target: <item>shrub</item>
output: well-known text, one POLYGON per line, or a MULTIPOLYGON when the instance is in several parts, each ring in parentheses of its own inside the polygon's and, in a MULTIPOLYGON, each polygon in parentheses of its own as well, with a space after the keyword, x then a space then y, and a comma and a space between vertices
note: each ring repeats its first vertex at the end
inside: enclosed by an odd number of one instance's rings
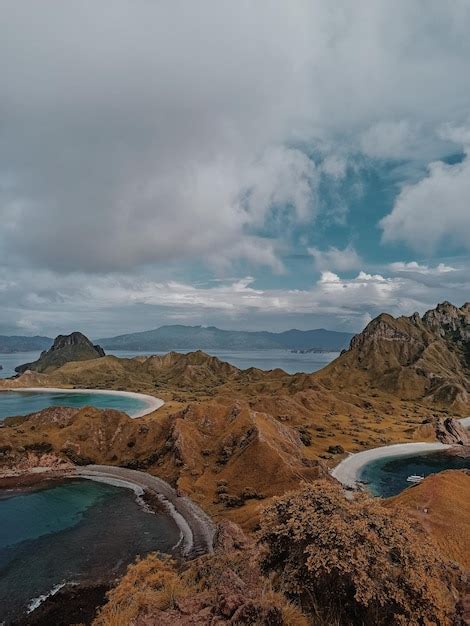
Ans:
POLYGON ((144 611, 150 607, 155 610, 166 610, 174 608, 176 600, 184 596, 188 591, 184 581, 180 579, 174 568, 174 563, 169 559, 160 559, 156 554, 151 554, 144 560, 138 561, 129 567, 126 575, 118 586, 111 590, 108 595, 109 602, 102 608, 94 622, 94 626, 128 626, 144 611))
POLYGON ((458 624, 455 612, 458 585, 461 571, 441 559, 422 531, 411 525, 403 512, 386 509, 378 499, 363 497, 350 501, 345 498, 340 488, 326 481, 319 481, 314 485, 306 485, 299 491, 277 498, 265 509, 261 524, 260 538, 266 550, 262 563, 262 570, 276 574, 276 588, 292 599, 297 599, 306 611, 315 616, 336 615, 341 624, 385 626, 397 625, 418 626, 458 624))

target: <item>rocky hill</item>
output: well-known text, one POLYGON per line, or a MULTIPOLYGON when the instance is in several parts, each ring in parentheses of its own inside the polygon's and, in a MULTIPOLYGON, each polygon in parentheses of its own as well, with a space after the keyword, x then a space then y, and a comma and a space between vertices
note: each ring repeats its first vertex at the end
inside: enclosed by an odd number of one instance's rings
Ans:
POLYGON ((152 330, 122 335, 114 337, 99 339, 99 343, 109 350, 157 351, 176 350, 215 349, 224 350, 285 349, 313 349, 339 351, 347 346, 352 336, 348 333, 319 329, 303 331, 294 329, 278 333, 263 331, 247 332, 249 331, 224 330, 214 327, 174 325, 168 325, 152 330))
POLYGON ((39 359, 34 362, 21 365, 15 368, 15 372, 22 373, 29 370, 41 373, 52 371, 60 367, 69 362, 80 361, 85 361, 99 358, 105 356, 104 350, 99 345, 93 345, 91 341, 80 332, 74 332, 69 335, 59 335, 54 341, 53 346, 48 350, 42 352, 39 359))
POLYGON ((470 405, 470 302, 459 308, 445 301, 422 316, 416 313, 409 317, 395 318, 387 314, 382 314, 370 322, 363 332, 353 337, 349 350, 319 374, 319 378, 332 384, 340 381, 342 386, 374 389, 390 393, 402 399, 419 400, 455 408, 464 407, 470 405))
MULTIPOLYGON (((249 532, 256 530, 265 518, 265 508, 273 499, 306 483, 318 490, 318 478, 326 479, 325 490, 333 483, 326 471, 346 453, 396 442, 436 440, 435 420, 448 434, 452 416, 469 414, 469 304, 460 308, 444 303, 425 315, 397 318, 382 314, 352 340, 350 348, 324 370, 313 374, 288 375, 281 370, 266 372, 254 368, 242 371, 200 351, 188 354, 170 353, 163 356, 143 356, 127 359, 108 356, 85 339, 57 338, 56 349, 42 355, 42 369, 26 372, 14 380, 0 381, 0 388, 39 386, 88 387, 142 391, 165 399, 163 408, 136 420, 112 410, 51 408, 27 417, 8 418, 0 429, 0 474, 4 481, 37 467, 63 471, 75 465, 98 463, 138 469, 160 477, 197 502, 217 521, 227 518, 249 532), (61 364, 58 357, 76 349, 77 344, 86 350, 87 360, 69 360, 61 364)), ((459 508, 459 498, 467 503, 468 475, 449 471, 408 490, 389 505, 395 507, 412 509, 413 523, 424 525, 423 547, 432 539, 444 555, 468 568, 468 507, 459 508), (447 495, 459 494, 449 506, 453 516, 447 515, 447 495)), ((215 575, 213 594, 197 605, 192 603, 191 610, 206 611, 205 600, 214 607, 213 597, 223 594, 215 575)), ((341 529, 354 543, 358 536, 348 517, 341 521, 341 529)), ((318 499, 331 522, 330 498, 318 499)), ((362 580, 369 553, 359 560, 362 580)), ((373 500, 366 506, 373 517, 377 504, 373 500)), ((341 564, 350 547, 340 549, 341 564)), ((383 555, 390 564, 391 553, 387 547, 383 555)), ((198 579, 208 581, 207 567, 198 579)), ((382 541, 374 544, 382 555, 382 541)), ((162 620, 158 611, 149 618, 162 620)), ((413 578, 413 593, 419 578, 413 578)), ((440 582, 434 589, 446 589, 440 582)), ((251 579, 246 583, 255 592, 251 579)), ((349 504, 343 503, 349 517, 349 504)), ((362 513, 358 520, 364 529, 362 513)), ((399 531, 408 540, 408 532, 399 531)), ((304 511, 308 503, 301 502, 304 511)))

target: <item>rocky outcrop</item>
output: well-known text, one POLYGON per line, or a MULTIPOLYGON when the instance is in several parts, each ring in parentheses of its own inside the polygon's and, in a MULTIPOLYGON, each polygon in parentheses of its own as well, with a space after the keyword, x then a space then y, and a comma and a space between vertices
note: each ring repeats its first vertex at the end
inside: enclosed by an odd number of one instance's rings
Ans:
POLYGON ((354 384, 366 379, 370 386, 392 393, 402 399, 411 400, 425 399, 434 403, 462 409, 470 404, 470 303, 459 308, 446 301, 421 316, 417 312, 408 317, 395 318, 387 314, 382 314, 370 322, 364 330, 352 339, 349 350, 326 370, 336 380, 340 374, 343 382, 354 384))
POLYGON ((435 425, 436 436, 439 441, 446 444, 454 444, 467 446, 470 445, 470 439, 469 432, 460 424, 459 420, 452 418, 436 418, 435 425))
POLYGON ((86 336, 79 332, 74 332, 69 335, 60 335, 56 337, 52 346, 49 350, 42 352, 40 358, 34 362, 21 365, 15 368, 15 372, 23 373, 29 370, 41 373, 44 372, 51 372, 69 362, 78 361, 86 361, 106 356, 104 350, 98 345, 94 345, 86 336))

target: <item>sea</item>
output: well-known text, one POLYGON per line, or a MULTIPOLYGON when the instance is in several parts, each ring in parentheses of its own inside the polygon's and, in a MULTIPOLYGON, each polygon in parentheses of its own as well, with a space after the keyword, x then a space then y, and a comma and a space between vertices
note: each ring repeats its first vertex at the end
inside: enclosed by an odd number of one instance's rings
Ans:
POLYGON ((41 598, 69 583, 110 581, 123 573, 128 565, 140 556, 156 551, 168 553, 179 540, 180 533, 172 518, 162 513, 150 513, 139 504, 133 491, 129 489, 83 479, 68 479, 61 482, 46 482, 37 489, 25 491, 0 490, 0 623, 9 623, 23 616, 40 603, 41 598))
POLYGON ((386 497, 394 496, 413 484, 406 480, 410 475, 417 475, 425 477, 441 471, 453 469, 470 469, 470 458, 464 458, 439 451, 439 452, 416 454, 407 456, 382 458, 372 461, 364 466, 359 476, 359 480, 365 483, 368 491, 375 496, 386 497))
MULTIPOLYGON (((290 374, 299 373, 311 373, 322 368, 339 356, 339 352, 299 353, 294 353, 287 350, 277 349, 241 351, 231 350, 204 350, 208 353, 241 369, 255 367, 266 371, 279 368, 290 374)), ((25 363, 35 361, 39 356, 40 352, 24 352, 11 354, 0 353, 0 364, 3 368, 0 372, 0 377, 6 378, 13 376, 15 367, 25 363)), ((156 354, 161 355, 169 351, 105 351, 110 354, 123 358, 131 358, 135 356, 156 354)), ((176 350, 181 353, 185 353, 193 351, 192 349, 176 350)))
POLYGON ((117 394, 102 394, 93 392, 83 393, 72 392, 23 392, 10 391, 2 392, 0 396, 0 422, 7 417, 31 414, 52 406, 61 406, 77 408, 88 406, 118 410, 126 413, 131 416, 145 409, 146 403, 138 398, 117 394))

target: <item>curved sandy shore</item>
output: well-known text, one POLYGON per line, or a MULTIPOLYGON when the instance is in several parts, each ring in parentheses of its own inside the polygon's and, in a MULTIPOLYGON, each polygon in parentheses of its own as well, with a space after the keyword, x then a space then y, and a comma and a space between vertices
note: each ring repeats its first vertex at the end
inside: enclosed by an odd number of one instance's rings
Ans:
POLYGON ((142 417, 162 407, 165 404, 163 400, 152 396, 140 393, 123 391, 96 389, 81 389, 45 387, 17 387, 13 388, 4 388, 0 390, 1 391, 28 392, 41 393, 75 393, 82 394, 91 393, 103 395, 109 395, 133 398, 142 401, 146 405, 144 409, 129 413, 130 418, 137 418, 142 417))
POLYGON ((350 455, 338 464, 338 465, 329 473, 340 482, 348 489, 353 489, 357 488, 360 474, 363 467, 370 462, 385 457, 395 457, 412 455, 443 450, 451 448, 451 445, 444 444, 437 442, 432 443, 420 442, 415 443, 395 444, 372 449, 350 455))
POLYGON ((102 482, 106 482, 133 489, 140 496, 144 490, 157 496, 167 508, 168 512, 173 518, 180 530, 183 553, 187 558, 193 558, 213 551, 213 542, 215 531, 215 525, 207 514, 187 496, 179 496, 175 490, 167 483, 161 479, 144 472, 119 467, 102 465, 90 465, 76 469, 72 475, 102 482))

